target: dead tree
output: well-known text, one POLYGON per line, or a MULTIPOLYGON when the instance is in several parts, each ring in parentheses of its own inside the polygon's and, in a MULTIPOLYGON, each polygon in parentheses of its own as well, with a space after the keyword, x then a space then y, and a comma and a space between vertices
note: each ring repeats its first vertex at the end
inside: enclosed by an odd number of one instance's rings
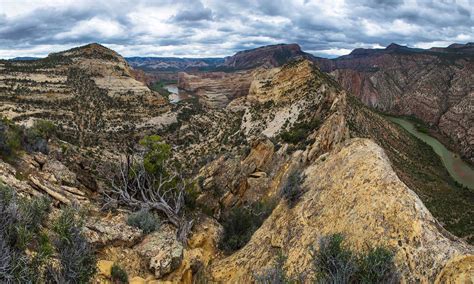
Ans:
POLYGON ((137 210, 141 209, 156 210, 166 216, 166 220, 178 228, 177 238, 184 243, 193 225, 193 220, 186 220, 184 213, 186 180, 169 162, 165 162, 162 167, 166 169, 166 172, 154 173, 150 173, 144 168, 143 157, 138 157, 128 153, 125 158, 120 163, 118 172, 115 178, 111 180, 111 186, 109 190, 104 193, 106 205, 114 204, 128 207, 137 210))

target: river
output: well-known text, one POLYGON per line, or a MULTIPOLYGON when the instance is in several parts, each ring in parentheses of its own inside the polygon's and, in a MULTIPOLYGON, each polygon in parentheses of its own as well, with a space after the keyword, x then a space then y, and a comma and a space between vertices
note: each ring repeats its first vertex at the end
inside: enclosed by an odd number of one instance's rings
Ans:
POLYGON ((397 117, 385 116, 390 120, 400 125, 410 133, 416 137, 420 139, 432 147, 435 153, 439 155, 444 165, 454 180, 463 185, 471 189, 474 189, 474 170, 469 164, 464 161, 456 154, 447 149, 443 144, 433 137, 424 133, 420 132, 416 129, 414 124, 409 120, 403 118, 397 117))
POLYGON ((171 85, 165 85, 164 88, 165 89, 169 91, 170 93, 169 97, 170 103, 176 104, 181 101, 185 99, 189 98, 189 95, 182 91, 174 84, 169 84, 171 85))

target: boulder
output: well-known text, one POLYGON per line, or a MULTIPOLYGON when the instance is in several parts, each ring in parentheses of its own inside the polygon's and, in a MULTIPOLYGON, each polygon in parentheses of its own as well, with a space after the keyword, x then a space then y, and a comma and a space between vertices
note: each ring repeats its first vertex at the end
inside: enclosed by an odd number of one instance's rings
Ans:
POLYGON ((58 181, 62 184, 72 186, 76 184, 77 180, 76 174, 72 172, 64 165, 58 161, 56 160, 50 160, 45 163, 43 167, 43 171, 52 174, 56 179, 58 181))
POLYGON ((183 258, 183 245, 177 240, 176 231, 172 226, 167 224, 162 226, 159 231, 153 233, 145 237, 143 241, 134 248, 142 257, 148 259, 149 265, 149 269, 153 270, 155 274, 155 277, 159 279, 172 272, 179 267, 183 258))
POLYGON ((123 216, 118 215, 108 219, 92 219, 87 221, 84 231, 87 238, 88 238, 89 242, 96 246, 101 247, 112 245, 116 246, 120 245, 130 247, 136 244, 141 240, 143 233, 140 229, 130 226, 126 224, 123 216))

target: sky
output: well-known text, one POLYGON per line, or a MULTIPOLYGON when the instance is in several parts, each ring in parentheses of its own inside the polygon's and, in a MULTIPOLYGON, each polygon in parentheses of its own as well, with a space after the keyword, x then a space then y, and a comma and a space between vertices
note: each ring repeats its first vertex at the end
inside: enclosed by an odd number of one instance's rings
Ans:
POLYGON ((221 57, 231 55, 237 51, 270 44, 285 43, 299 43, 305 51, 318 56, 331 57, 347 54, 355 48, 381 48, 393 42, 413 47, 428 48, 434 46, 446 46, 454 42, 474 42, 474 0, 239 0, 28 0, 0 0, 0 58, 9 58, 21 56, 45 56, 50 53, 93 42, 100 43, 126 56, 221 57))

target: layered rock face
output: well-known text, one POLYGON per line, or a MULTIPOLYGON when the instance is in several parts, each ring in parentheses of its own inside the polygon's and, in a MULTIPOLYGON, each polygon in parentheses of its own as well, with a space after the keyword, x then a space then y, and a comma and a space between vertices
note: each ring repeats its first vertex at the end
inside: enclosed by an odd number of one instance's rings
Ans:
MULTIPOLYGON (((413 191, 401 182, 391 167, 389 159, 378 145, 368 139, 351 139, 341 145, 341 148, 333 150, 323 159, 319 159, 312 163, 303 173, 306 177, 303 186, 304 195, 294 208, 289 208, 285 202, 281 202, 244 248, 230 256, 213 264, 211 270, 215 280, 226 282, 248 281, 252 275, 271 265, 275 257, 275 251, 281 249, 288 257, 284 266, 294 275, 311 270, 310 246, 315 245, 319 237, 329 234, 343 232, 352 248, 357 251, 363 251, 376 246, 385 246, 394 250, 402 279, 407 282, 433 282, 440 277, 449 282, 457 278, 450 278, 448 271, 459 271, 466 274, 473 273, 472 266, 473 248, 460 241, 455 239, 440 226, 413 191)), ((298 155, 294 153, 293 158, 298 159, 298 155)))
POLYGON ((238 97, 247 95, 251 83, 253 79, 253 71, 241 71, 229 73, 221 72, 197 73, 193 73, 189 74, 181 71, 178 75, 178 87, 183 90, 198 96, 201 101, 208 106, 214 108, 223 108, 232 100, 238 97))
POLYGON ((282 65, 293 59, 304 58, 308 59, 313 58, 313 56, 302 51, 299 45, 295 44, 280 44, 278 45, 272 45, 261 47, 254 49, 237 52, 235 55, 225 58, 223 66, 235 69, 249 69, 257 67, 274 67, 282 65))
MULTIPOLYGON (((148 123, 172 147, 173 157, 191 185, 187 197, 195 197, 193 207, 186 202, 186 217, 194 219, 194 226, 185 245, 177 240, 177 228, 165 223, 156 231, 147 235, 142 230, 127 224, 127 215, 131 213, 125 206, 106 214, 99 210, 100 188, 110 185, 96 179, 96 173, 107 172, 94 167, 108 161, 119 161, 120 149, 113 147, 96 148, 72 145, 54 138, 48 155, 26 154, 14 165, 0 161, 0 179, 21 193, 52 196, 58 204, 78 203, 91 205, 84 228, 88 240, 97 247, 100 275, 97 280, 110 279, 111 266, 115 262, 128 272, 131 280, 152 283, 156 280, 185 283, 194 283, 208 280, 227 283, 248 283, 254 281, 255 274, 271 266, 279 251, 288 256, 283 267, 293 276, 305 271, 312 280, 310 245, 317 247, 319 238, 334 233, 344 233, 346 246, 357 252, 365 252, 372 248, 381 246, 395 252, 395 263, 402 282, 443 283, 469 281, 474 273, 473 239, 474 195, 453 186, 452 181, 432 149, 367 107, 348 93, 329 75, 320 71, 311 60, 296 60, 279 67, 253 70, 247 82, 247 93, 228 96, 225 104, 215 107, 202 100, 182 101, 166 114, 177 119, 170 127, 160 127, 153 116, 148 123), (226 214, 235 209, 250 207, 259 202, 271 204, 268 218, 245 245, 232 253, 223 250, 221 244, 226 228, 226 214), (295 172, 300 178, 294 186, 300 188, 300 195, 290 203, 283 193, 295 172)), ((87 52, 75 49, 66 53, 72 58, 84 53, 91 57, 90 70, 100 70, 101 74, 108 74, 110 68, 99 63, 105 55, 86 48, 87 52)), ((127 115, 136 118, 123 121, 139 122, 147 116, 131 105, 127 115)), ((112 97, 120 93, 119 83, 102 85, 112 97)), ((94 84, 107 84, 101 78, 90 75, 94 84)), ((225 93, 225 83, 215 86, 215 92, 225 93)), ((91 103, 91 111, 103 110, 91 103)))
POLYGON ((59 53, 51 54, 47 58, 33 61, 0 61, 0 100, 2 104, 0 112, 7 117, 22 124, 28 124, 34 119, 42 118, 50 120, 64 129, 64 134, 81 143, 96 143, 98 138, 102 138, 121 131, 126 124, 130 127, 140 124, 166 110, 166 102, 160 95, 149 90, 145 84, 134 79, 132 71, 124 59, 115 52, 97 44, 93 44, 59 53))
POLYGON ((440 133, 447 137, 453 142, 449 145, 457 150, 466 158, 472 162, 474 161, 474 119, 472 115, 474 107, 473 93, 474 69, 474 55, 470 44, 427 50, 413 49, 393 44, 383 50, 371 50, 357 49, 347 56, 343 56, 329 62, 325 60, 316 60, 323 70, 331 72, 339 83, 347 90, 361 99, 366 105, 392 114, 413 116, 438 129, 440 133))

